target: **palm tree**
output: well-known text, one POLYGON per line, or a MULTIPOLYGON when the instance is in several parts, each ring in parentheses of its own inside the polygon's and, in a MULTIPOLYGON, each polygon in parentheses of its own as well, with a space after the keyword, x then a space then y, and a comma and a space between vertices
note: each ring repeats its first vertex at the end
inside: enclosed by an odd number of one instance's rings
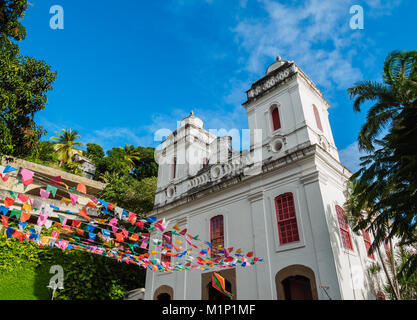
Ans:
POLYGON ((353 109, 358 112, 361 111, 361 106, 367 101, 377 101, 369 110, 366 123, 362 126, 359 136, 358 142, 361 149, 367 151, 373 151, 374 147, 373 143, 381 131, 390 125, 393 127, 404 109, 411 108, 417 97, 417 51, 410 51, 406 52, 400 51, 394 51, 386 58, 383 68, 383 82, 364 81, 348 89, 348 93, 354 101, 353 109))
POLYGON ((82 155, 82 150, 75 148, 78 147, 84 146, 84 143, 74 141, 81 137, 77 131, 68 130, 62 129, 62 133, 56 132, 57 136, 50 139, 54 141, 54 149, 57 155, 60 162, 60 166, 67 163, 71 162, 75 154, 82 155))
MULTIPOLYGON (((375 234, 375 246, 395 237, 400 240, 400 245, 415 244, 417 240, 416 228, 417 224, 417 146, 415 142, 417 138, 417 65, 417 51, 404 52, 394 51, 386 58, 383 69, 383 79, 382 83, 367 81, 358 84, 347 90, 354 101, 353 107, 355 111, 360 111, 362 105, 366 102, 374 102, 368 112, 366 122, 362 127, 358 139, 359 147, 368 154, 361 158, 361 168, 351 177, 351 181, 357 180, 350 197, 356 197, 356 206, 353 210, 357 218, 364 208, 369 208, 356 228, 370 228, 375 234), (379 137, 383 129, 386 134, 381 138, 379 137)), ((414 255, 400 272, 407 271, 409 276, 417 271, 417 255, 414 255)))
MULTIPOLYGON (((355 233, 361 230, 370 230, 374 239, 374 240, 367 254, 377 251, 384 272, 389 285, 394 296, 398 300, 402 299, 398 288, 397 273, 395 268, 395 264, 391 261, 387 261, 381 252, 380 246, 381 244, 381 234, 389 234, 390 224, 389 222, 382 222, 377 219, 381 217, 377 212, 373 212, 373 207, 368 204, 365 197, 358 193, 359 185, 358 187, 359 182, 356 180, 352 180, 348 182, 347 190, 349 197, 345 204, 345 208, 347 213, 347 221, 355 233), (376 233, 375 228, 380 231, 376 233), (392 272, 389 272, 390 268, 392 272)), ((390 249, 392 258, 394 249, 391 242, 390 249)))
POLYGON ((124 149, 123 147, 123 152, 125 161, 129 164, 129 170, 131 170, 137 165, 138 161, 140 161, 141 158, 140 153, 136 148, 131 145, 125 145, 124 149))

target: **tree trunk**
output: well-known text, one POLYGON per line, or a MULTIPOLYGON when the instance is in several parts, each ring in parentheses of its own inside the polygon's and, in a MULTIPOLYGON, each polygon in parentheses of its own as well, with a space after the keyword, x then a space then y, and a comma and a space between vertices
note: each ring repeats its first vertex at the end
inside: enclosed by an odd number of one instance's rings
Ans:
MULTIPOLYGON (((389 284, 393 291, 396 300, 400 300, 398 296, 397 291, 390 276, 388 272, 387 265, 386 267, 385 261, 381 253, 379 246, 377 246, 377 251, 381 261, 383 269, 389 283, 389 284)), ((375 233, 373 229, 371 228, 372 233, 375 240, 375 233)))
POLYGON ((398 300, 401 300, 401 293, 400 293, 398 281, 397 276, 397 272, 396 268, 394 252, 394 248, 392 244, 392 239, 389 239, 390 248, 390 252, 392 264, 393 274, 394 286, 395 284, 397 294, 398 296, 398 300))

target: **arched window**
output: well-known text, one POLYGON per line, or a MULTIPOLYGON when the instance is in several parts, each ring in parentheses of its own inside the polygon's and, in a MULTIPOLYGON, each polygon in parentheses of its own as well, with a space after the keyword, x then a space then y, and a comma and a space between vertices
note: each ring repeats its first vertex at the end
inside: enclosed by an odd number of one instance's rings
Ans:
MULTIPOLYGON (((172 243, 172 232, 170 231, 164 233, 162 239, 164 248, 168 250, 173 249, 169 247, 172 243)), ((161 261, 163 262, 170 263, 171 261, 171 256, 166 254, 161 254, 161 261)))
POLYGON ((173 159, 172 170, 172 174, 171 172, 172 179, 175 179, 176 177, 176 171, 177 163, 177 159, 175 156, 173 159))
POLYGON ((213 257, 217 255, 219 250, 219 246, 223 247, 224 245, 224 229, 223 216, 219 215, 212 218, 211 217, 210 224, 210 240, 212 248, 212 255, 213 257))
POLYGON ((319 113, 317 108, 313 103, 313 109, 315 117, 317 127, 320 131, 324 131, 323 130, 321 122, 319 113))
POLYGON ((341 207, 337 205, 336 208, 337 216, 340 229, 340 231, 344 248, 348 249, 353 251, 353 247, 352 243, 349 229, 348 225, 346 221, 346 216, 344 211, 341 207))
POLYGON ((369 258, 374 259, 375 259, 373 252, 369 253, 369 250, 371 246, 371 241, 369 231, 367 229, 363 229, 362 232, 363 237, 367 254, 369 258))
POLYGON ((288 243, 295 242, 299 241, 299 236, 296 217, 295 207, 293 195, 292 193, 285 193, 275 198, 276 213, 277 217, 278 225, 279 240, 281 245, 288 243))
POLYGON ((281 128, 280 118, 279 114, 278 107, 277 105, 273 105, 271 108, 271 114, 273 127, 273 131, 275 131, 281 128))

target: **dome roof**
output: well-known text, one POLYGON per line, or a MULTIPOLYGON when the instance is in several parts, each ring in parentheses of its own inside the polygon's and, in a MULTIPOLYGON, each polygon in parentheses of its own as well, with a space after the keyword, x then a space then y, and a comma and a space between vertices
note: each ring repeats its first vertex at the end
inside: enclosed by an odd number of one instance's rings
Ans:
POLYGON ((286 61, 283 61, 279 55, 276 59, 277 61, 272 64, 267 68, 266 73, 267 74, 268 74, 273 71, 277 69, 283 65, 286 61))
POLYGON ((185 126, 187 124, 192 124, 200 128, 203 128, 203 121, 199 118, 195 117, 194 113, 195 112, 191 111, 190 115, 182 120, 180 124, 181 127, 185 126))

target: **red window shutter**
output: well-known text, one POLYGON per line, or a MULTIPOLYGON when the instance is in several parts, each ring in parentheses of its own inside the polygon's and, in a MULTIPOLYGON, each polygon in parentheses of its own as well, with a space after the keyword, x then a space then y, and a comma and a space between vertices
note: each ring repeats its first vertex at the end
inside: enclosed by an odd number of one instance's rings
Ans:
POLYGON ((279 240, 281 245, 288 243, 295 242, 299 241, 299 236, 296 217, 295 207, 293 195, 292 193, 286 193, 279 196, 275 199, 276 212, 277 216, 279 240))
POLYGON ((313 103, 313 108, 316 121, 317 128, 321 131, 323 131, 321 122, 319 113, 317 108, 313 103))
MULTIPOLYGON (((169 239, 169 240, 165 237, 164 236, 162 237, 164 249, 165 247, 168 251, 168 249, 172 249, 170 247, 165 244, 171 245, 172 243, 172 233, 171 231, 167 232, 164 232, 166 233, 162 234, 170 238, 169 239)), ((170 255, 162 254, 161 257, 161 261, 163 262, 170 263, 171 261, 171 257, 170 255)))
POLYGON ((275 131, 281 128, 281 126, 279 114, 278 108, 275 104, 272 109, 272 113, 273 129, 275 131))
POLYGON ((173 160, 172 173, 172 178, 175 179, 176 177, 176 171, 177 159, 175 156, 173 160))
POLYGON ((371 241, 369 233, 367 229, 363 229, 365 230, 362 230, 362 233, 364 241, 367 254, 369 258, 374 259, 375 259, 374 254, 371 252, 369 255, 369 250, 371 246, 371 241))
POLYGON ((348 249, 353 251, 353 247, 352 243, 349 229, 348 225, 346 221, 346 216, 344 211, 341 207, 337 205, 336 208, 337 216, 340 229, 340 231, 344 248, 348 249))
POLYGON ((218 246, 224 247, 224 229, 223 216, 219 215, 212 218, 211 217, 210 224, 210 240, 212 248, 212 255, 213 257, 217 255, 219 250, 218 246))

